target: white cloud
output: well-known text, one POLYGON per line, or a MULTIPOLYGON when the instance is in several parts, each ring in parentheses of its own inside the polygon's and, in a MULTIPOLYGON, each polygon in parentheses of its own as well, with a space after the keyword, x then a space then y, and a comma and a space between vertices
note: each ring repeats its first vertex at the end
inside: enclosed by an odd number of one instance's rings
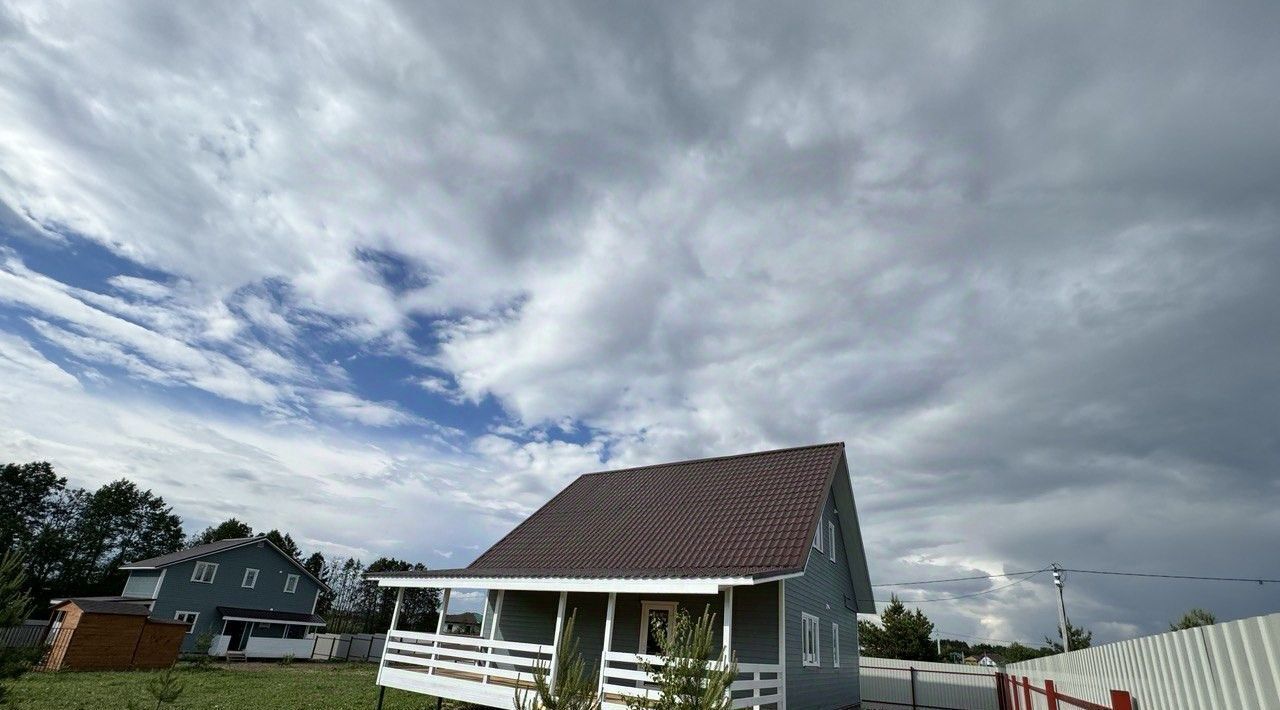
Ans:
MULTIPOLYGON (((475 545, 584 470, 819 440, 847 440, 875 577, 897 580, 1034 566, 1056 559, 1212 567, 1232 548, 1241 564, 1273 556, 1243 554, 1276 535, 1274 516, 1240 516, 1276 500, 1272 439, 1276 292, 1277 172, 1274 18, 1170 6, 1158 27, 1134 8, 824 10, 567 6, 551 13, 385 5, 129 6, 14 4, 0 11, 0 29, 12 51, 0 58, 0 199, 27 231, 55 241, 72 231, 173 277, 169 282, 115 276, 112 294, 76 288, 5 258, 0 293, 42 340, 84 367, 86 387, 110 364, 154 385, 181 384, 256 408, 251 427, 202 431, 195 415, 121 434, 95 391, 63 403, 86 418, 11 429, 15 455, 63 456, 70 467, 157 476, 150 438, 176 451, 237 450, 247 472, 282 469, 281 490, 324 490, 336 479, 345 508, 320 500, 341 537, 286 512, 333 548, 434 549, 419 520, 482 521, 475 545), (395 402, 361 396, 339 365, 308 353, 300 332, 311 329, 340 344, 424 366, 398 381, 451 402, 497 402, 506 412, 473 442, 395 402), (412 423, 413 436, 364 451, 352 434, 325 440, 333 420, 385 429, 412 423), (414 278, 390 280, 367 255, 392 254, 414 278), (92 424, 116 433, 95 460, 87 455, 92 424), (389 515, 406 530, 391 537, 362 521, 389 515), (555 426, 583 443, 556 441, 555 426)), ((1046 627, 1044 585, 1035 582, 939 611, 940 627, 985 636, 1033 636, 1046 627)), ((1098 585, 1072 590, 1084 618, 1119 634, 1134 622, 1149 630, 1186 597, 1170 592, 1157 604, 1098 585)), ((70 399, 71 375, 28 346, 0 361, 70 399)), ((1261 602, 1222 596, 1231 609, 1258 610, 1261 602)), ((215 511, 235 510, 237 497, 212 495, 215 511)))

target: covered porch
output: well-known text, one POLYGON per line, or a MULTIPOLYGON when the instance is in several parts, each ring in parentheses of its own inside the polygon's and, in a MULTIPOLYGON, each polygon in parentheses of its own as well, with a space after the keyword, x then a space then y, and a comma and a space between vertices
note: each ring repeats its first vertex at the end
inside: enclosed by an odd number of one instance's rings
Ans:
POLYGON ((249 658, 280 659, 288 656, 300 658, 310 657, 314 646, 314 633, 326 624, 323 619, 313 614, 227 607, 220 607, 216 608, 222 623, 220 633, 214 638, 209 650, 211 656, 225 656, 229 652, 238 652, 249 658))
MULTIPOLYGON (((647 696, 654 690, 653 679, 640 664, 662 665, 650 623, 666 624, 679 609, 696 618, 709 608, 718 621, 713 645, 733 649, 739 673, 730 693, 735 708, 785 708, 785 676, 784 581, 759 581, 747 579, 517 579, 513 578, 413 579, 379 579, 380 585, 401 587, 378 674, 378 684, 493 707, 512 708, 518 690, 531 689, 534 669, 540 665, 550 666, 553 685, 557 658, 565 644, 565 621, 573 615, 580 654, 595 677, 605 709, 623 710, 627 696, 647 696), (440 624, 433 634, 396 629, 403 587, 440 587, 443 591, 440 624), (443 621, 454 589, 487 589, 480 637, 444 634, 443 621)), ((712 665, 723 660, 707 659, 712 665)))

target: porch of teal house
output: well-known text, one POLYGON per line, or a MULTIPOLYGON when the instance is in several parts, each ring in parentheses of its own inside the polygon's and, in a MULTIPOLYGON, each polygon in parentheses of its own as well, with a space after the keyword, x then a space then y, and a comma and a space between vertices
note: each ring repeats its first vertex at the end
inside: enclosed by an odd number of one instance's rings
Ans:
POLYGON ((664 624, 679 608, 696 619, 707 609, 717 617, 714 648, 723 649, 725 640, 736 658, 738 674, 730 693, 734 708, 785 708, 785 673, 784 580, 727 584, 728 580, 524 580, 492 579, 482 586, 477 579, 434 579, 381 579, 380 585, 401 587, 378 674, 377 684, 496 708, 514 708, 517 692, 532 689, 534 669, 540 665, 549 669, 553 685, 557 658, 566 644, 565 621, 573 615, 579 651, 588 668, 593 668, 605 710, 623 710, 626 697, 652 695, 655 681, 639 664, 662 665, 650 624, 655 618, 664 624), (396 629, 403 587, 442 587, 441 621, 448 611, 453 588, 488 589, 480 637, 444 634, 442 624, 433 634, 396 629))

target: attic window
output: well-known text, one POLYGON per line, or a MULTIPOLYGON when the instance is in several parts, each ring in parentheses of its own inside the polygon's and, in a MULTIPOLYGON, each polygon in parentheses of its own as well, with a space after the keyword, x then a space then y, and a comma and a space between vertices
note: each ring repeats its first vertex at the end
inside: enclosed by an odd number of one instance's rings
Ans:
POLYGON ((835 526, 834 522, 828 521, 827 525, 828 545, 828 549, 827 551, 830 561, 835 562, 836 558, 835 526))
POLYGON ((286 577, 283 591, 286 593, 295 593, 298 585, 299 575, 291 574, 286 577))
POLYGON ((819 521, 813 542, 813 548, 820 552, 824 552, 824 540, 822 520, 821 516, 819 521))
POLYGON ((212 584, 216 575, 218 564, 198 560, 195 564, 190 582, 191 581, 201 583, 212 584))

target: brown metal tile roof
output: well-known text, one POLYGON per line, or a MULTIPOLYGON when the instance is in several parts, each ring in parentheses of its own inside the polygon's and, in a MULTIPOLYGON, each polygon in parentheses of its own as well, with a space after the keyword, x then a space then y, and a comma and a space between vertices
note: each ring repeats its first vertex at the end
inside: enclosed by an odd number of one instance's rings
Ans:
POLYGON ((842 442, 688 461, 582 475, 463 570, 377 574, 369 577, 610 577, 651 578, 734 576, 764 576, 803 570, 816 522, 843 452, 842 442))

